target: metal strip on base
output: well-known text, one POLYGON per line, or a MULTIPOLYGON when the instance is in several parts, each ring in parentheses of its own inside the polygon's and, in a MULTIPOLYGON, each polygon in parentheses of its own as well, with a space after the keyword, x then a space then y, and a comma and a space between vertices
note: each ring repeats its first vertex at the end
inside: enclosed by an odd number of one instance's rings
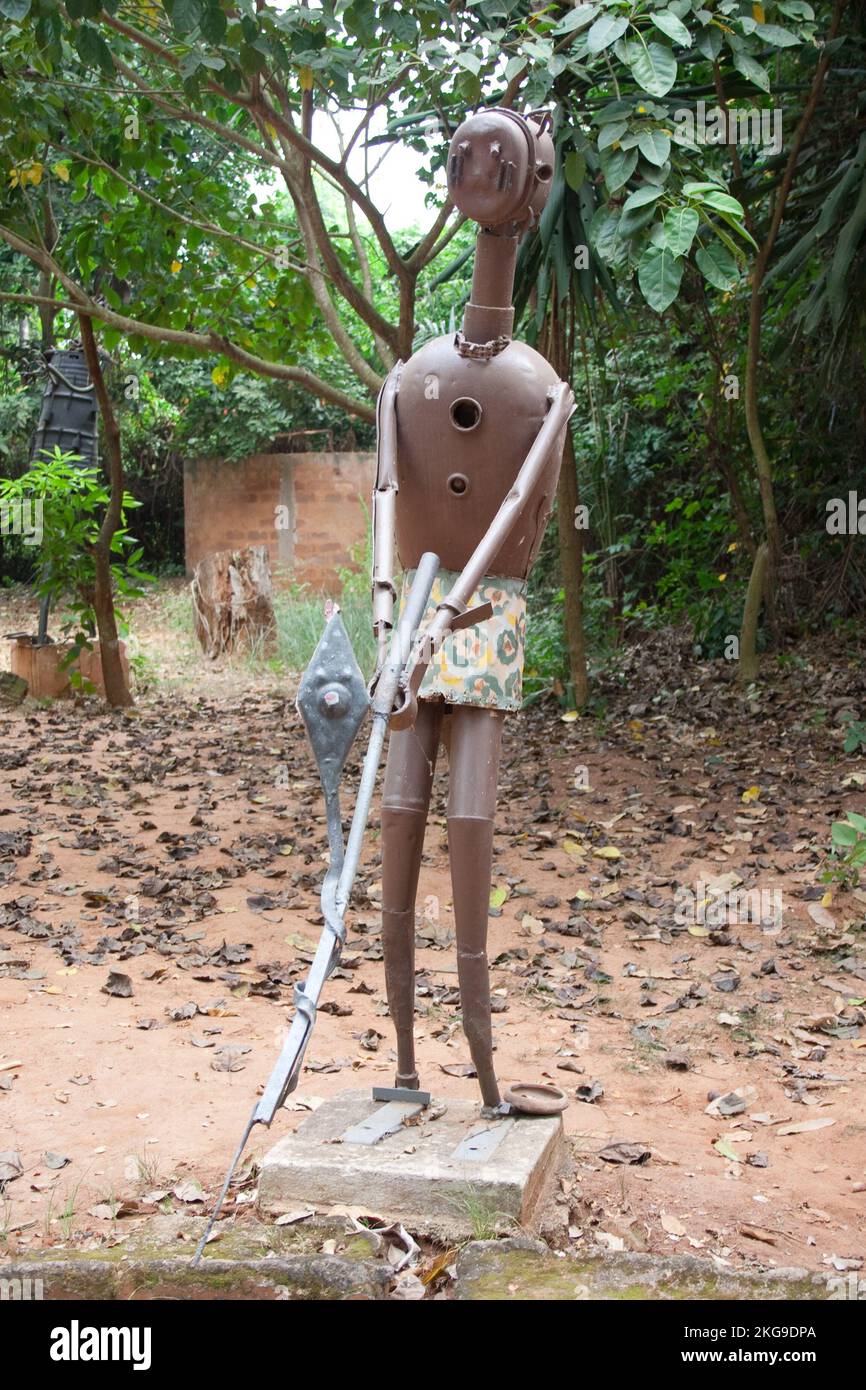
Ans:
POLYGON ((451 1155, 452 1160, 461 1161, 485 1161, 491 1157, 515 1123, 514 1119, 503 1119, 473 1133, 467 1134, 451 1155))
POLYGON ((346 1130, 341 1137, 342 1143, 373 1145, 388 1135, 397 1131, 401 1128, 405 1117, 421 1110, 423 1106, 416 1101, 411 1103, 393 1101, 379 1106, 362 1121, 346 1130))

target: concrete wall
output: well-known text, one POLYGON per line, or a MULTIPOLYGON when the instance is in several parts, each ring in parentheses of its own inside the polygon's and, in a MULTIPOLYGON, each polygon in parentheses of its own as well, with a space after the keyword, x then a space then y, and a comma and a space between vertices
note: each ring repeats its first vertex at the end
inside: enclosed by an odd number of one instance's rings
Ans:
POLYGON ((190 574, 205 553, 262 544, 269 548, 271 566, 279 582, 279 572, 319 589, 333 586, 338 569, 349 562, 351 548, 366 537, 370 504, 375 475, 374 453, 311 453, 258 453, 236 464, 209 459, 186 464, 184 482, 185 550, 187 570, 190 574), (286 508, 288 527, 278 530, 275 525, 278 507, 286 508))

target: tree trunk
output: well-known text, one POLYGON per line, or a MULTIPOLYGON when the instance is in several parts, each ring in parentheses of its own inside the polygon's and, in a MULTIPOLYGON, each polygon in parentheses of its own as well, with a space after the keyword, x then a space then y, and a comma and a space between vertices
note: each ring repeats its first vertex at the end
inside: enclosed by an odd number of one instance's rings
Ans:
POLYGON ((781 534, 775 501, 772 465, 761 429, 758 400, 758 373, 760 361, 763 300, 762 287, 765 263, 761 259, 755 269, 751 294, 745 389, 745 410, 747 431, 755 463, 758 478, 769 558, 767 581, 768 598, 773 592, 781 558, 781 534))
POLYGON ((749 581, 744 608, 740 639, 738 679, 744 685, 757 680, 759 672, 757 645, 758 620, 762 601, 765 591, 769 554, 769 547, 765 541, 758 548, 749 581))
POLYGON ((273 593, 266 546, 255 546, 236 551, 215 552, 204 557, 196 568, 191 585, 196 633, 205 655, 212 659, 244 647, 251 650, 269 637, 274 627, 273 593))
POLYGON ((559 555, 564 587, 564 628, 569 661, 570 678, 576 707, 581 710, 587 701, 588 685, 585 637, 583 623, 583 533, 576 523, 576 509, 579 503, 579 496, 573 438, 567 427, 562 465, 557 492, 557 513, 559 540, 559 555))
POLYGON ((86 362, 100 408, 106 461, 110 484, 110 499, 93 552, 95 572, 93 604, 100 644, 103 676, 107 702, 113 706, 128 707, 134 703, 126 681, 119 651, 119 637, 113 599, 110 564, 111 542, 120 525, 122 510, 124 483, 119 427, 104 380, 91 320, 81 313, 79 319, 86 362))
MULTIPOLYGON (((567 425, 557 492, 558 547, 564 594, 564 632, 569 664, 569 682, 573 690, 576 709, 582 709, 587 700, 588 683, 585 636, 583 628, 583 534, 575 525, 579 494, 573 438, 567 425)), ((569 333, 556 307, 554 298, 547 312, 542 339, 548 357, 561 379, 570 380, 573 351, 573 327, 569 333)))
MULTIPOLYGON (((745 410, 747 431, 757 471, 765 528, 767 553, 764 562, 760 563, 760 548, 755 558, 744 615, 744 632, 752 586, 757 570, 761 568, 770 624, 776 627, 775 597, 782 552, 782 539, 774 493, 772 463, 766 446, 760 421, 758 379, 761 356, 762 317, 764 301, 764 286, 770 260, 785 213, 800 152, 819 102, 833 51, 830 42, 825 42, 812 81, 808 97, 794 134, 779 188, 773 199, 771 221, 752 271, 747 354, 746 359, 745 410)), ((837 0, 827 39, 832 42, 838 33, 847 0, 837 0)), ((741 661, 744 649, 741 645, 741 661)))

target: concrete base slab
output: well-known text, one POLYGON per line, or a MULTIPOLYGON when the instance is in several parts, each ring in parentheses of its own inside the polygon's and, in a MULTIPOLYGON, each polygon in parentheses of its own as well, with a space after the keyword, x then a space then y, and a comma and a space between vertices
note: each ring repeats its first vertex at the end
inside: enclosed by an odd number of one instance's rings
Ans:
POLYGON ((269 1214, 281 1214, 303 1203, 326 1209, 336 1205, 361 1208, 410 1223, 420 1230, 462 1232, 513 1228, 515 1220, 528 1230, 540 1215, 563 1154, 562 1116, 482 1120, 478 1103, 463 1101, 435 1102, 427 1112, 406 1104, 401 1125, 371 1143, 368 1136, 390 1126, 376 1121, 386 1102, 374 1102, 369 1091, 351 1090, 325 1101, 295 1132, 285 1136, 263 1157, 259 1185, 259 1207, 269 1214))

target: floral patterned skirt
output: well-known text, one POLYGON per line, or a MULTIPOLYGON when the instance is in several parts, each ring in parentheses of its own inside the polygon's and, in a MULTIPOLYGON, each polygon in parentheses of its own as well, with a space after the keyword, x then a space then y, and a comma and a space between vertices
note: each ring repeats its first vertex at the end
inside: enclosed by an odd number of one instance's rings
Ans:
MULTIPOLYGON (((482 580, 471 598, 469 607, 489 601, 493 608, 492 618, 449 635, 435 654, 419 690, 420 699, 444 698, 445 702, 514 711, 521 707, 525 636, 526 580, 488 576, 482 580)), ((445 598, 459 577, 459 573, 439 568, 422 624, 426 626, 440 602, 445 598)), ((415 576, 414 569, 403 575, 402 603, 415 576)))

